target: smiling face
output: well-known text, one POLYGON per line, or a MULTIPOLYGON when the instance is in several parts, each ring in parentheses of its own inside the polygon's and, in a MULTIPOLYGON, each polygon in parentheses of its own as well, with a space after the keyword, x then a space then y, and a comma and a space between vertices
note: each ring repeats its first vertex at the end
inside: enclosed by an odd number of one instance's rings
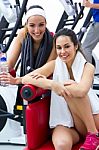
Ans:
POLYGON ((78 46, 75 46, 73 42, 71 40, 69 36, 63 35, 61 35, 57 37, 56 42, 56 48, 57 54, 63 62, 64 62, 68 65, 71 66, 72 62, 73 63, 76 53, 76 49, 77 51, 78 46))
POLYGON ((39 15, 35 15, 30 17, 29 18, 27 22, 27 26, 29 34, 31 35, 35 42, 36 40, 37 42, 42 40, 44 34, 46 29, 46 21, 44 17, 39 15))

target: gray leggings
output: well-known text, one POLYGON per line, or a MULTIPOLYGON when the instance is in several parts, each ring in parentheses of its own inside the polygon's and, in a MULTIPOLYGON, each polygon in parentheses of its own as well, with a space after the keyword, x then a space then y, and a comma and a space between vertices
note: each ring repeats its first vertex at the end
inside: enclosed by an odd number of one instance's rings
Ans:
POLYGON ((99 41, 99 22, 95 23, 97 22, 93 23, 90 25, 90 29, 89 29, 85 39, 83 43, 82 44, 83 51, 86 57, 87 61, 92 63, 92 51, 95 47, 99 41))

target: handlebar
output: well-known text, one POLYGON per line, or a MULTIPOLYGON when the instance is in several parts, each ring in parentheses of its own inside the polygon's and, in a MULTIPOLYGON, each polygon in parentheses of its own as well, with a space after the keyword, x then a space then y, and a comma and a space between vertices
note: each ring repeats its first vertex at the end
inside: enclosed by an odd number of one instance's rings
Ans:
POLYGON ((22 86, 20 93, 22 98, 28 101, 30 101, 34 99, 39 96, 41 96, 41 95, 46 93, 47 90, 45 90, 41 88, 36 87, 30 84, 25 84, 27 85, 22 86))

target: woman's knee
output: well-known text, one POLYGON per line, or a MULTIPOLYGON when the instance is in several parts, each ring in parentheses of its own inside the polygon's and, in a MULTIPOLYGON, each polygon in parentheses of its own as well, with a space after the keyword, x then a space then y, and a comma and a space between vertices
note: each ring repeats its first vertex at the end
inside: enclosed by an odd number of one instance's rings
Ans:
POLYGON ((58 137, 57 138, 53 139, 55 138, 52 139, 55 149, 56 150, 71 150, 73 144, 71 140, 69 139, 65 139, 58 137))
POLYGON ((52 136, 52 140, 55 148, 55 150, 71 150, 74 143, 77 143, 79 140, 78 134, 73 129, 64 127, 63 126, 59 126, 55 128, 52 136))

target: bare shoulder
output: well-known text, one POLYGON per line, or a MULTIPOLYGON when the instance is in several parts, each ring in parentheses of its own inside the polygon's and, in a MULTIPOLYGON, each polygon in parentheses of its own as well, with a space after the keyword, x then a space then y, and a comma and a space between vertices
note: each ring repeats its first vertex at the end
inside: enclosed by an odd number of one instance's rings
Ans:
POLYGON ((24 27, 19 30, 19 34, 25 35, 25 31, 26 31, 24 27))
POLYGON ((94 64, 93 66, 91 63, 87 62, 85 65, 84 70, 86 73, 87 74, 94 74, 95 70, 94 64))
POLYGON ((26 35, 26 31, 25 28, 21 28, 18 32, 17 38, 19 39, 21 43, 22 43, 26 35))
POLYGON ((89 69, 95 70, 95 66, 92 64, 88 62, 87 62, 85 66, 91 68, 89 69))

